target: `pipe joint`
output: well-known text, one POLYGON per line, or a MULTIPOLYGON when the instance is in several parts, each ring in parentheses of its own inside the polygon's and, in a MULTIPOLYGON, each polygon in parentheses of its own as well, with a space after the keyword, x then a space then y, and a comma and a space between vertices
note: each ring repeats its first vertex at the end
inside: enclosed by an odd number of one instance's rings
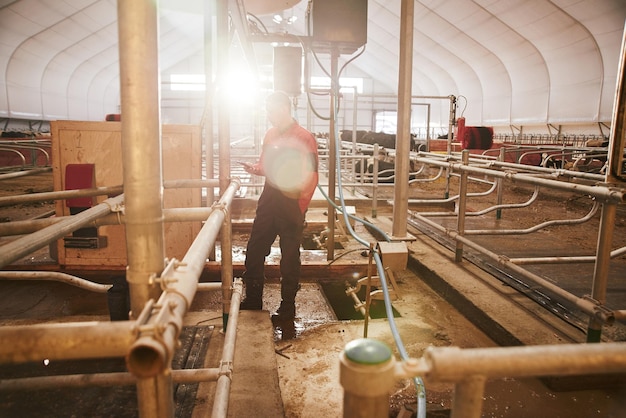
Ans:
POLYGON ((220 210, 225 214, 223 215, 228 215, 228 207, 227 203, 220 201, 216 201, 218 202, 213 203, 211 207, 212 211, 216 210, 220 210))
POLYGON ((615 321, 615 315, 614 311, 601 304, 600 302, 594 299, 589 295, 583 295, 582 300, 589 302, 593 304, 592 309, 594 317, 603 323, 609 325, 613 325, 615 321))
POLYGON ((233 363, 232 361, 221 360, 220 365, 218 372, 218 377, 224 376, 229 377, 227 378, 232 379, 233 363))

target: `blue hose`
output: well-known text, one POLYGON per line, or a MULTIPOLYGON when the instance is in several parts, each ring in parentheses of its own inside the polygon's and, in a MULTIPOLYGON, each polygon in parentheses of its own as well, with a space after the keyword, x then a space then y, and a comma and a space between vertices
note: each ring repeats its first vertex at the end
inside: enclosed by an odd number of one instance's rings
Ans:
MULTIPOLYGON (((403 361, 410 359, 397 329, 394 317, 382 261, 378 252, 373 254, 379 276, 381 281, 384 298, 386 313, 394 340, 403 361)), ((379 232, 388 243, 390 239, 386 233, 370 223, 347 213, 343 192, 341 176, 337 175, 337 181, 341 206, 340 207, 333 203, 318 184, 319 189, 328 201, 338 210, 342 212, 346 226, 353 238, 369 249, 369 243, 357 235, 353 229, 348 219, 350 218, 366 224, 379 232)), ((417 390, 417 418, 426 418, 426 393, 423 381, 420 377, 415 377, 413 380, 417 390)), ((339 137, 338 132, 335 132, 335 143, 336 149, 339 149, 339 137)), ((337 173, 341 173, 340 161, 337 157, 336 162, 336 169, 337 173)))

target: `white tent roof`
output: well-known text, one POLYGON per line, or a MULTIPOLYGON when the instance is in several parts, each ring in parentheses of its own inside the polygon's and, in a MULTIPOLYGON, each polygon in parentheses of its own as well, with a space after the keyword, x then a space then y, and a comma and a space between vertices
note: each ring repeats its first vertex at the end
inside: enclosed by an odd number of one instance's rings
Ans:
MULTIPOLYGON (((414 18, 413 95, 465 96, 468 104, 465 115, 473 124, 496 125, 560 124, 610 122, 626 13, 626 0, 416 0, 414 18)), ((105 114, 119 112, 119 70, 115 0, 0 0, 0 118, 43 120, 61 119, 102 120, 105 114)), ((366 93, 379 94, 397 92, 400 19, 400 0, 375 0, 368 2, 368 39, 365 52, 351 63, 345 74, 367 78, 366 93)), ((160 64, 163 84, 171 73, 202 73, 204 68, 203 2, 199 0, 160 1, 160 64)), ((290 33, 304 35, 307 2, 247 0, 248 9, 265 13, 264 5, 290 7, 283 13, 299 17, 289 28, 290 33)), ((276 29, 271 12, 257 16, 271 31, 276 29)), ((341 56, 341 62, 347 61, 351 56, 341 56)))

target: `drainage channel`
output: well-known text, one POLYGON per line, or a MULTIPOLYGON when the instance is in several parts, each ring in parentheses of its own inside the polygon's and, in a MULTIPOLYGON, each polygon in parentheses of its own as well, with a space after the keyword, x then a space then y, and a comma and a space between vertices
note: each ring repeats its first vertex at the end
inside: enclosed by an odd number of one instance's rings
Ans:
MULTIPOLYGON (((488 259, 477 252, 467 248, 462 252, 465 259, 499 280, 504 284, 516 290, 551 313, 582 332, 586 332, 588 318, 584 313, 571 304, 547 292, 531 283, 525 282, 523 277, 518 277, 506 269, 493 263, 488 259)), ((414 232, 424 233, 438 243, 451 251, 455 252, 455 245, 454 241, 429 227, 414 220, 408 220, 410 228, 414 228, 414 232)), ((626 330, 626 325, 617 320, 613 327, 605 327, 603 333, 613 340, 621 340, 626 330)))

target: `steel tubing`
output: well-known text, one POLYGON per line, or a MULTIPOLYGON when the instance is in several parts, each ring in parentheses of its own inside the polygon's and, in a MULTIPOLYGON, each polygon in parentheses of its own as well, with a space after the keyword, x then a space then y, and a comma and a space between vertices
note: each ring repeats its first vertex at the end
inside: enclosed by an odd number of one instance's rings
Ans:
POLYGON ((219 187, 219 179, 200 180, 202 179, 179 179, 177 180, 166 180, 162 183, 165 189, 180 188, 200 188, 219 187))
POLYGON ((225 212, 229 211, 235 192, 239 187, 239 183, 236 179, 229 186, 216 205, 223 210, 214 210, 207 219, 203 227, 195 239, 181 262, 174 262, 165 269, 160 279, 161 285, 165 288, 156 306, 150 309, 150 317, 146 325, 141 326, 142 332, 127 354, 126 360, 129 371, 139 377, 150 377, 156 376, 167 368, 175 347, 175 343, 182 326, 183 317, 189 308, 197 290, 199 277, 206 263, 207 256, 215 242, 225 217, 225 212))
POLYGON ((452 403, 452 407, 451 418, 480 418, 482 409, 483 397, 483 393, 485 388, 486 380, 485 376, 469 376, 456 384, 454 390, 454 395, 452 403))
POLYGON ((412 84, 414 49, 413 51, 414 25, 414 0, 402 0, 401 5, 399 71, 398 84, 397 138, 396 143, 395 178, 392 232, 392 236, 399 238, 407 237, 407 215, 408 205, 406 197, 408 195, 409 165, 411 120, 412 84))
POLYGON ((19 238, 3 246, 0 255, 0 268, 5 266, 62 237, 88 224, 96 219, 112 212, 113 208, 119 207, 124 200, 123 194, 112 198, 110 198, 99 204, 78 214, 69 217, 58 223, 24 237, 19 238))
POLYGON ((113 285, 101 284, 95 283, 81 278, 64 273, 59 272, 37 271, 0 271, 0 280, 31 280, 54 281, 61 282, 90 291, 98 293, 106 293, 113 285))
POLYGON ((136 339, 134 321, 97 322, 86 322, 7 326, 0 327, 0 354, 0 363, 16 363, 32 361, 77 359, 96 358, 121 357, 127 353, 128 349, 136 339))
POLYGON ((149 0, 117 2, 119 49, 121 106, 123 115, 121 126, 123 177, 125 198, 127 261, 127 280, 130 288, 131 312, 136 315, 150 298, 158 298, 159 288, 149 281, 152 275, 161 273, 165 263, 164 229, 162 221, 163 191, 159 74, 158 55, 158 16, 156 4, 149 0))
POLYGON ((233 282, 233 288, 230 306, 228 326, 226 330, 222 351, 221 368, 220 376, 218 377, 212 410, 212 417, 216 418, 227 417, 227 414, 232 376, 235 347, 237 332, 237 326, 242 290, 242 282, 240 280, 233 282))
POLYGON ((79 197, 85 197, 107 195, 120 195, 123 191, 123 186, 106 187, 101 187, 86 189, 79 189, 49 192, 36 193, 23 195, 9 196, 0 197, 0 206, 7 206, 26 203, 41 202, 51 200, 71 199, 79 197))
POLYGON ((513 377, 561 376, 583 374, 605 374, 626 372, 626 342, 609 342, 600 344, 565 344, 534 346, 477 348, 463 349, 456 347, 428 347, 420 360, 410 360, 396 370, 397 377, 407 377, 419 375, 432 382, 459 382, 470 376, 483 376, 493 379, 513 377))
MULTIPOLYGON (((517 183, 524 183, 566 191, 589 195, 607 202, 618 203, 622 203, 626 202, 626 197, 623 191, 604 186, 592 186, 572 183, 555 180, 536 177, 522 173, 513 173, 509 171, 505 172, 486 168, 471 166, 465 166, 460 163, 453 163, 420 157, 416 157, 417 161, 443 167, 448 167, 457 171, 465 171, 476 174, 491 176, 497 178, 507 179, 517 183)), ((524 166, 516 165, 519 168, 524 166)))
MULTIPOLYGON (((109 373, 80 374, 52 376, 42 376, 0 380, 0 391, 29 390, 37 390, 62 387, 67 388, 80 388, 90 386, 116 386, 133 385, 137 383, 137 378, 130 373, 126 372, 113 372, 109 373)), ((204 368, 202 369, 180 369, 172 370, 171 372, 174 383, 198 383, 211 381, 215 381, 219 377, 220 369, 216 368, 204 368)))
MULTIPOLYGON (((58 223, 72 216, 66 216, 64 217, 53 217, 41 219, 33 219, 29 220, 0 223, 0 236, 7 236, 28 234, 58 223)), ((163 214, 164 222, 205 221, 213 210, 211 207, 199 207, 197 208, 177 208, 163 209, 163 214)), ((100 218, 93 220, 89 226, 98 227, 108 225, 118 225, 125 224, 126 218, 124 214, 120 212, 103 216, 100 218)))
POLYGON ((10 173, 0 174, 0 181, 3 180, 20 177, 37 174, 52 171, 52 167, 46 167, 42 168, 37 168, 28 170, 24 170, 10 173))
POLYGON ((464 237, 454 231, 452 231, 423 216, 415 214, 416 218, 453 239, 460 241, 465 245, 475 250, 488 257, 499 264, 505 266, 520 275, 543 287, 552 293, 570 302, 578 307, 589 316, 596 317, 600 320, 607 323, 612 323, 615 317, 603 310, 599 310, 597 304, 587 299, 577 297, 540 276, 532 273, 513 263, 507 257, 499 255, 464 237))
MULTIPOLYGON (((518 265, 529 264, 555 264, 578 263, 591 263, 595 262, 597 258, 594 254, 590 256, 563 256, 541 257, 510 258, 510 261, 518 265)), ((611 259, 626 255, 626 247, 621 247, 621 248, 611 251, 610 256, 611 259)))

